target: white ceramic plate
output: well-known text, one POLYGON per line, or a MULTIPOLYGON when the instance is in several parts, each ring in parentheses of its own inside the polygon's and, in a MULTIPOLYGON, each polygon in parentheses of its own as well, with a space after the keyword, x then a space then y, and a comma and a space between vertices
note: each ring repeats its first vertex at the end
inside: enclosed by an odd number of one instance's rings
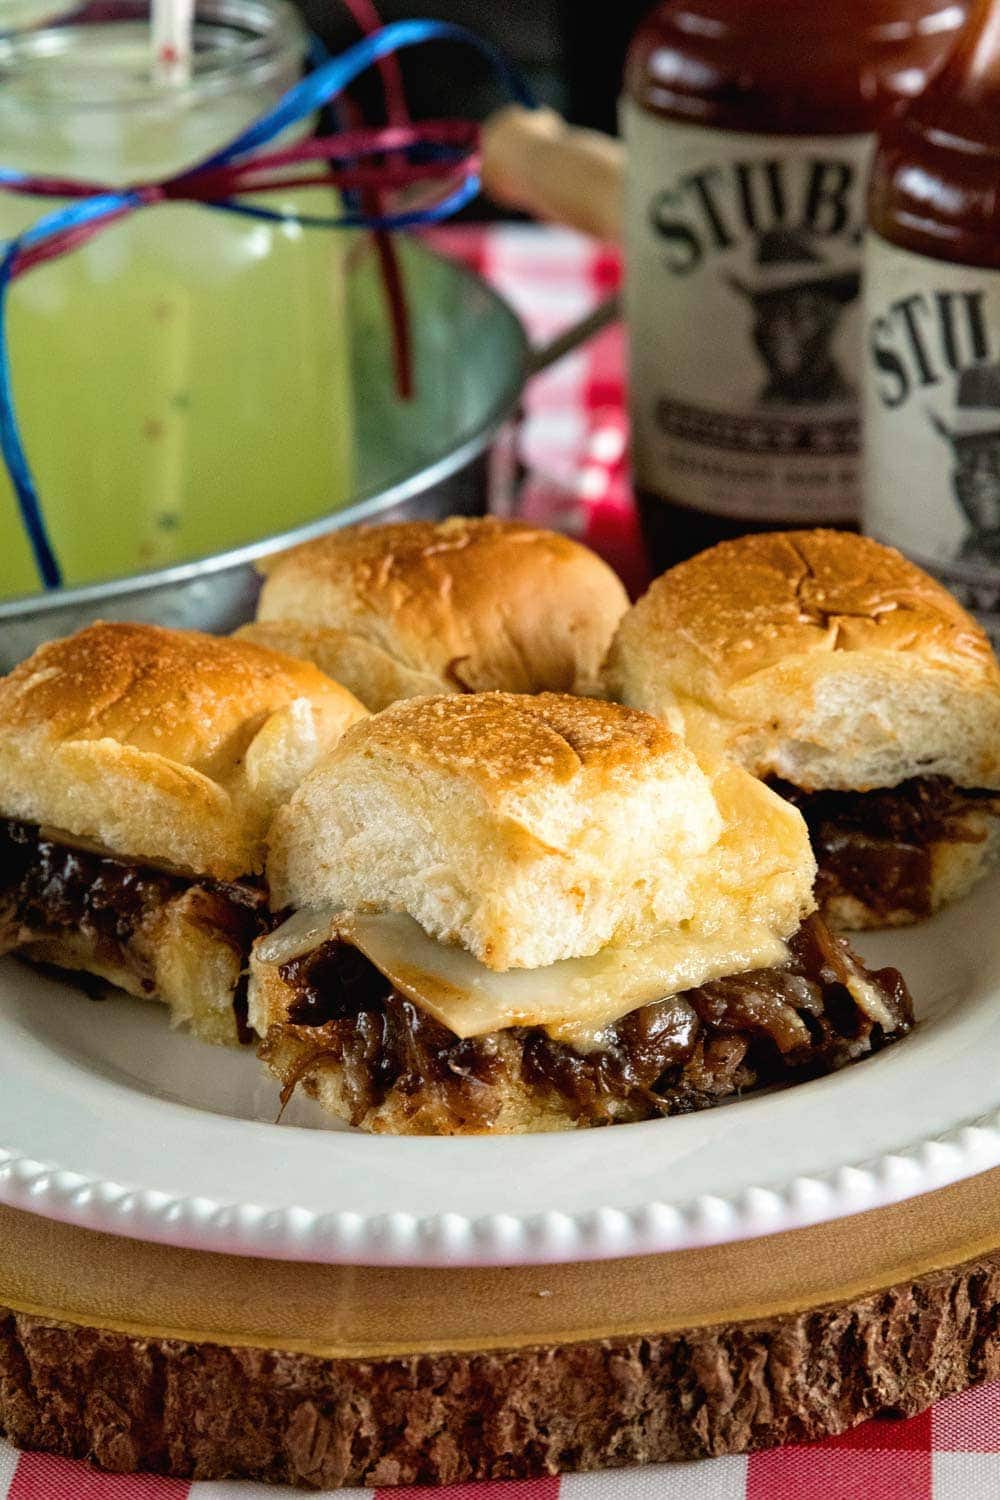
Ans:
POLYGON ((392 1139, 330 1128, 312 1105, 295 1101, 280 1125, 275 1124, 277 1086, 249 1053, 212 1048, 169 1030, 161 1008, 119 998, 97 1003, 8 959, 0 964, 0 1201, 76 1224, 191 1247, 282 1258, 379 1264, 515 1263, 619 1256, 736 1239, 819 1222, 914 1195, 1000 1164, 1000 876, 922 928, 867 938, 857 946, 876 964, 896 963, 909 979, 921 1024, 902 1043, 837 1075, 686 1117, 563 1134, 493 1139, 392 1139))

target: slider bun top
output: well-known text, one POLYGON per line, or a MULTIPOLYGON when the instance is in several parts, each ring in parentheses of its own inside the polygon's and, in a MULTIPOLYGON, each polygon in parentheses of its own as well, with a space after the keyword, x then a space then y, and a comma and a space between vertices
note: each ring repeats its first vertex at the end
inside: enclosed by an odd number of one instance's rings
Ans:
POLYGON ((277 803, 288 796, 306 771, 365 711, 351 694, 310 665, 251 644, 140 624, 98 622, 72 636, 45 644, 0 682, 0 815, 31 821, 88 841, 112 854, 226 880, 262 869, 263 833, 277 803))
POLYGON ((268 875, 274 907, 405 912, 435 938, 463 946, 490 969, 537 968, 697 922, 704 931, 720 927, 732 939, 743 922, 765 923, 785 938, 811 907, 815 867, 799 812, 735 766, 709 777, 688 748, 657 719, 619 705, 556 694, 525 696, 499 693, 409 700, 355 726, 278 813, 269 837, 268 875))
POLYGON ((593 553, 572 539, 513 520, 453 518, 440 523, 419 521, 337 531, 263 563, 265 579, 256 622, 239 634, 311 660, 351 689, 374 712, 399 699, 418 695, 490 690, 587 692, 595 690, 603 657, 629 600, 615 573, 593 553))
POLYGON ((617 699, 659 715, 695 744, 730 753, 757 776, 780 776, 804 788, 858 789, 895 785, 911 776, 941 774, 964 786, 1000 787, 1000 671, 984 632, 943 587, 893 549, 856 534, 820 530, 752 535, 718 545, 663 574, 622 620, 605 667, 606 689, 617 699))

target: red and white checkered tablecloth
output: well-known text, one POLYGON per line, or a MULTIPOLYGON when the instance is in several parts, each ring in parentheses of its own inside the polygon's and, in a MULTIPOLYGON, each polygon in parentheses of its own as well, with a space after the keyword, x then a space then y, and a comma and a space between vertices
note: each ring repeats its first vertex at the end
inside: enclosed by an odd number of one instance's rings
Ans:
MULTIPOLYGON (((402 1489, 380 1491, 382 1500, 402 1500, 416 1495, 443 1500, 989 1500, 1000 1500, 1000 1384, 961 1394, 908 1421, 872 1421, 845 1435, 813 1445, 693 1463, 507 1483, 468 1484, 435 1491, 402 1489)), ((574 532, 611 559, 635 590, 643 585, 644 569, 623 460, 623 345, 620 331, 613 328, 533 382, 527 396, 521 452, 530 469, 523 505, 533 518, 574 532)), ((616 253, 559 230, 504 226, 482 230, 455 227, 434 233, 436 243, 469 262, 496 284, 518 310, 536 341, 543 343, 617 287, 620 271, 616 253)), ((229 1482, 187 1482, 144 1476, 117 1476, 98 1473, 76 1461, 16 1452, 0 1440, 0 1500, 258 1500, 301 1495, 302 1491, 229 1482)), ((343 1500, 366 1500, 371 1490, 340 1490, 343 1500)))

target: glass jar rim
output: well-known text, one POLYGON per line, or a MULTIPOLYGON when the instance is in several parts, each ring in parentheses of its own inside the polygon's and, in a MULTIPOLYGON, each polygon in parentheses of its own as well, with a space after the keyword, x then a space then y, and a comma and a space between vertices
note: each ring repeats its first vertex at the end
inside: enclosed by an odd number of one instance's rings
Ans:
POLYGON ((122 31, 149 24, 150 0, 105 0, 96 18, 88 18, 85 7, 58 23, 0 36, 0 88, 24 66, 28 85, 17 87, 17 103, 49 112, 128 111, 165 103, 182 108, 229 91, 263 83, 305 57, 308 33, 290 0, 195 0, 195 64, 188 80, 169 84, 137 79, 133 90, 113 97, 71 93, 60 96, 46 90, 31 91, 29 70, 45 61, 67 59, 83 34, 99 28, 122 31), (198 36, 214 38, 215 46, 198 49, 198 36), (228 33, 229 40, 220 46, 219 39, 228 33))

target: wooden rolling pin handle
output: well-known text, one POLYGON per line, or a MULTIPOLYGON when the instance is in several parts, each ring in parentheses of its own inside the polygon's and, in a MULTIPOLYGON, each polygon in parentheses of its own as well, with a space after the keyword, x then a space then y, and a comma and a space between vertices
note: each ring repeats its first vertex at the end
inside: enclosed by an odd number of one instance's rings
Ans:
POLYGON ((621 239, 624 149, 616 139, 598 132, 570 126, 554 110, 510 105, 495 113, 484 124, 482 140, 484 189, 496 203, 609 240, 621 239))

